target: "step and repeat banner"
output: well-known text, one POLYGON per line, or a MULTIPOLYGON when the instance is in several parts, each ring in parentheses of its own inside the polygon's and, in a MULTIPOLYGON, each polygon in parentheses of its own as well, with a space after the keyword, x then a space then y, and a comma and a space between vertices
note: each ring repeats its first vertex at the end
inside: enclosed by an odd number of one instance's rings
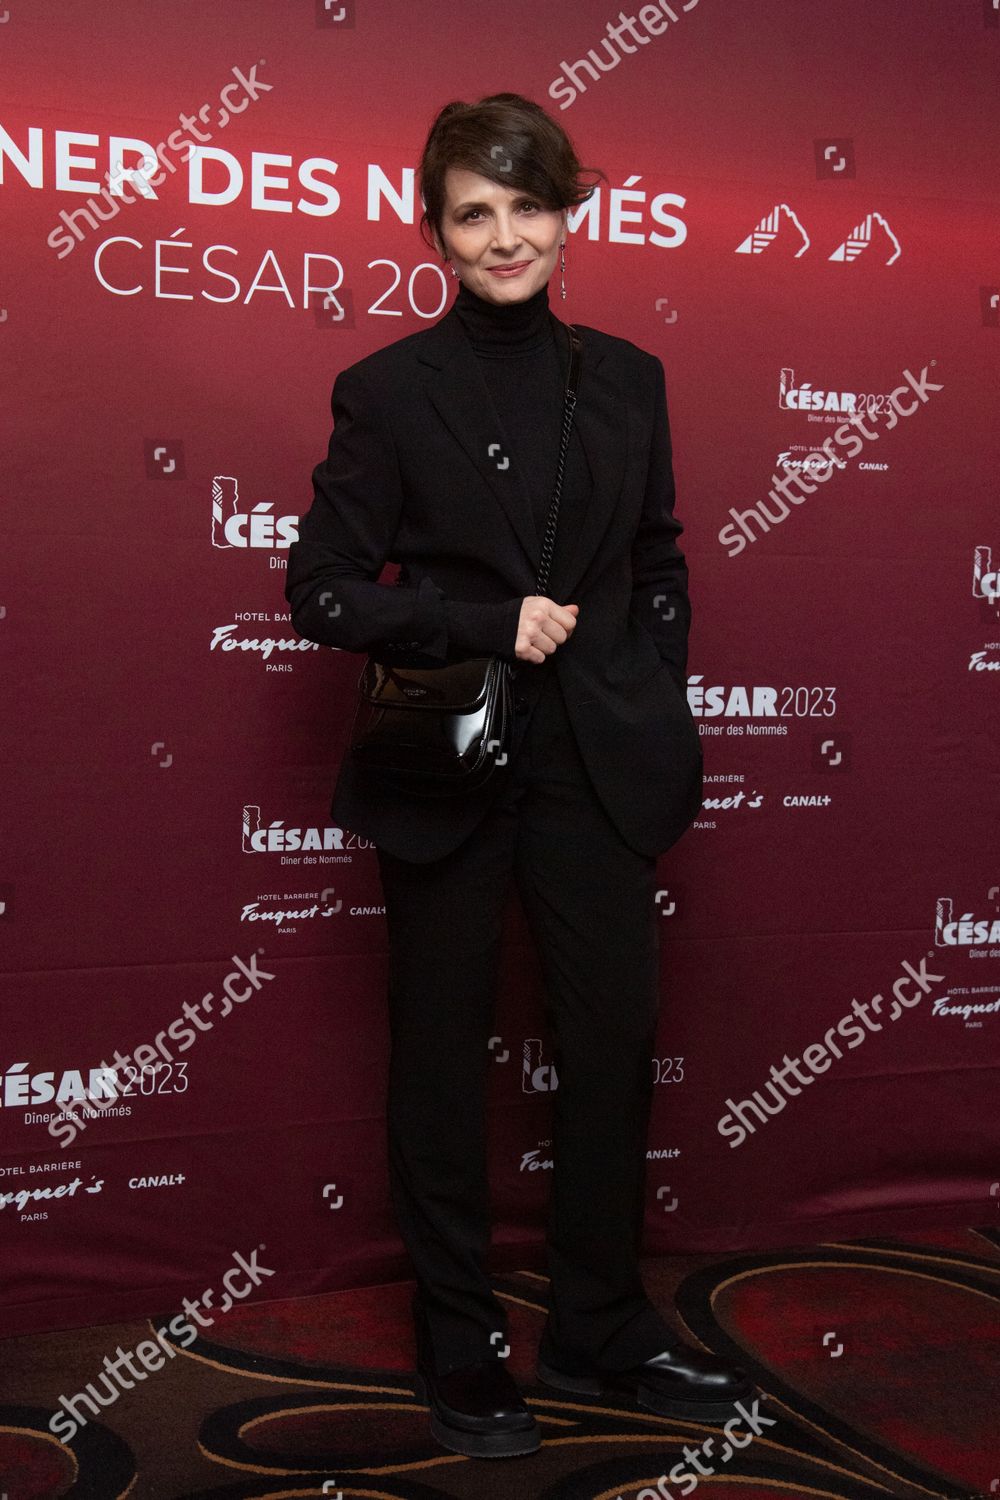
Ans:
MULTIPOLYGON (((419 236, 415 169, 430 122, 445 102, 516 90, 548 108, 607 180, 569 220, 565 302, 549 284, 556 315, 632 340, 664 361, 692 604, 689 699, 706 751, 700 818, 660 862, 662 1005, 647 1169, 646 1249, 666 1253, 880 1235, 936 1224, 1000 1225, 1000 879, 997 769, 1000 677, 1000 219, 996 190, 1000 7, 985 0, 659 1, 615 14, 598 0, 562 7, 255 0, 115 6, 11 0, 2 17, 0 340, 5 378, 0 628, 5 676, 0 912, 4 978, 0 1043, 0 1333, 48 1329, 176 1308, 223 1279, 205 1328, 255 1284, 277 1298, 409 1275, 388 1203, 384 1148, 386 931, 374 849, 328 814, 363 659, 297 637, 283 596, 286 560, 331 430, 330 389, 341 367, 442 317, 458 285, 419 236)), ((491 1057, 490 1122, 496 1266, 541 1265, 557 1082, 537 960, 512 888, 491 1057)))

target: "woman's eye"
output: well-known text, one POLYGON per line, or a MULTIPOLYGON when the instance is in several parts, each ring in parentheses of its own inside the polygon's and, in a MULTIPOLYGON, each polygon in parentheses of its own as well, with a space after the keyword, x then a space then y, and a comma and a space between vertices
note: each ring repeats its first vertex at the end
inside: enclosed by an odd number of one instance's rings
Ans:
MULTIPOLYGON (((525 209, 534 212, 539 210, 540 205, 533 201, 527 200, 519 205, 520 209, 525 209)), ((461 216, 461 223, 469 222, 475 216, 479 215, 482 211, 473 209, 468 211, 461 216)))

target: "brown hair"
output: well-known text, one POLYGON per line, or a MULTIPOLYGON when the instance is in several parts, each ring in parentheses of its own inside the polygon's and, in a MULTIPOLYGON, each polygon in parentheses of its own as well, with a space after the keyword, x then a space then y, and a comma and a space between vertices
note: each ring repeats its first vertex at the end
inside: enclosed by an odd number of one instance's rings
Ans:
POLYGON ((446 201, 445 176, 449 167, 466 168, 501 185, 531 193, 548 209, 575 207, 591 196, 597 182, 583 183, 581 173, 589 172, 608 180, 600 169, 582 168, 565 130, 537 104, 518 94, 506 92, 485 97, 473 104, 455 100, 442 108, 431 126, 418 169, 418 186, 425 205, 418 227, 426 243, 425 225, 440 234, 446 201))

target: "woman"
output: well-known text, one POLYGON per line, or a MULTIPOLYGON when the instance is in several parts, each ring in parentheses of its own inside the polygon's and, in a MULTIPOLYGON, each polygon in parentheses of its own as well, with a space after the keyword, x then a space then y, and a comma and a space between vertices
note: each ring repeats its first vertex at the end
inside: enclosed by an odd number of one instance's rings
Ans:
POLYGON ((509 657, 515 676, 515 729, 507 761, 478 792, 429 802, 380 789, 346 756, 336 783, 331 815, 375 842, 389 933, 390 1064, 387 1114, 392 1205, 414 1268, 417 1364, 435 1438, 452 1452, 502 1457, 537 1450, 539 1429, 505 1365, 507 1318, 484 1269, 490 1238, 484 1107, 502 916, 513 876, 541 959, 558 1082, 553 1098, 553 1171, 548 1227, 549 1307, 539 1351, 538 1378, 562 1391, 594 1393, 619 1385, 652 1411, 722 1421, 752 1389, 742 1371, 679 1341, 646 1296, 638 1271, 646 1143, 658 1001, 656 858, 692 823, 701 801, 702 752, 686 699, 687 569, 677 539, 663 364, 631 343, 584 325, 582 367, 546 597, 533 594, 557 458, 568 353, 566 328, 550 313, 547 286, 565 242, 568 210, 592 193, 564 130, 532 101, 510 93, 444 107, 430 129, 418 177, 434 244, 460 283, 455 303, 438 322, 358 361, 336 377, 328 458, 313 471, 315 498, 289 554, 286 593, 298 633, 317 642, 425 667, 492 652, 509 657), (401 564, 396 588, 376 582, 387 559, 401 564))

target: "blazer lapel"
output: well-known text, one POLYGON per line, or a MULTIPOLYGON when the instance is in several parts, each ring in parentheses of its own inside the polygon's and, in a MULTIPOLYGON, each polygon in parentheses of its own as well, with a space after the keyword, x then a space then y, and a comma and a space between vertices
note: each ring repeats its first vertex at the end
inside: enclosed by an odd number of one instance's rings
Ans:
MULTIPOLYGON (((421 341, 420 359, 435 369, 425 388, 438 414, 473 463, 489 492, 503 509, 517 538, 534 580, 541 558, 541 544, 528 490, 512 465, 504 462, 497 414, 478 360, 453 306, 421 341)), ((592 493, 584 516, 567 525, 564 510, 569 498, 562 496, 554 557, 546 592, 558 602, 575 602, 569 597, 597 549, 616 509, 625 471, 628 431, 627 407, 615 383, 608 377, 605 356, 587 328, 581 328, 583 351, 574 422, 592 474, 592 493)), ((564 369, 568 358, 568 336, 560 331, 564 369)))

